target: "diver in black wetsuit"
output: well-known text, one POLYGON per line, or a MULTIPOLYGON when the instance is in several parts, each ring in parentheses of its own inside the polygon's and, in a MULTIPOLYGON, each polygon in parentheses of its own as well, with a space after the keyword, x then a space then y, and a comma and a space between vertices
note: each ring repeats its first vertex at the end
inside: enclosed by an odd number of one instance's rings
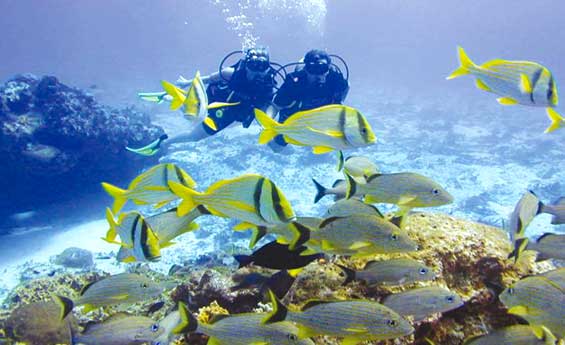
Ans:
MULTIPOLYGON (((279 115, 278 122, 282 123, 293 114, 299 111, 307 110, 330 104, 342 104, 346 97, 349 90, 349 83, 340 70, 336 65, 332 63, 330 55, 326 51, 314 49, 307 52, 304 57, 303 61, 287 65, 300 65, 295 71, 288 74, 284 82, 276 94, 273 101, 274 105, 280 110, 279 115)), ((282 136, 278 135, 269 145, 273 150, 278 151, 287 144, 282 136)))
MULTIPOLYGON (((207 85, 206 91, 209 103, 216 102, 226 102, 231 103, 240 102, 239 105, 209 110, 208 116, 216 123, 217 131, 211 128, 203 122, 195 127, 191 132, 178 135, 166 141, 166 145, 179 142, 192 142, 201 140, 217 133, 236 121, 242 123, 243 127, 248 128, 254 119, 254 108, 258 108, 269 113, 275 113, 271 106, 276 84, 275 79, 276 70, 271 65, 269 54, 266 48, 257 47, 248 49, 244 52, 244 56, 235 64, 229 67, 222 68, 223 63, 230 54, 223 60, 218 72, 202 77, 202 81, 207 85)), ((177 80, 177 85, 181 87, 190 86, 191 80, 177 80)))

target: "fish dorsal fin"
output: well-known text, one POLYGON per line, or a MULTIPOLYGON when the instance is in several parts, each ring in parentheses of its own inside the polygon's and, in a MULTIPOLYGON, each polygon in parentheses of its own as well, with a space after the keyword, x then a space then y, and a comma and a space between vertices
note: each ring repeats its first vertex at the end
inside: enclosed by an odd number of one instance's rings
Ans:
POLYGON ((88 289, 94 284, 99 281, 95 281, 88 283, 82 287, 82 288, 79 293, 80 296, 83 296, 88 289))
POLYGON ((365 265, 363 269, 364 270, 370 269, 372 267, 379 263, 381 261, 374 260, 370 260, 372 261, 368 261, 365 265))
POLYGON ((309 309, 318 305, 330 303, 335 302, 335 301, 317 300, 314 299, 307 301, 305 305, 301 308, 301 311, 305 311, 309 309))
POLYGON ((332 188, 334 188, 340 183, 342 183, 346 181, 343 179, 336 179, 332 185, 332 188))
POLYGON ((115 314, 114 314, 106 319, 105 321, 104 319, 104 323, 107 322, 111 322, 116 321, 129 317, 134 316, 125 312, 119 312, 115 314))
POLYGON ((341 217, 333 216, 335 217, 330 217, 325 219, 320 223, 319 228, 321 229, 333 222, 342 218, 346 218, 345 217, 341 217))
POLYGON ((213 324, 217 322, 227 318, 231 316, 228 314, 214 314, 210 319, 208 323, 209 324, 213 324))

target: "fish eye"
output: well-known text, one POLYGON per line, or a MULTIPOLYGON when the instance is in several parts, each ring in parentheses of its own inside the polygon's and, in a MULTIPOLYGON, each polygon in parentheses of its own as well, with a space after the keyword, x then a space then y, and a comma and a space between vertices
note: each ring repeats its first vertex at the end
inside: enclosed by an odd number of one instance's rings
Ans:
POLYGON ((398 240, 398 235, 396 234, 391 234, 391 239, 395 241, 398 240))
POLYGON ((367 133, 367 129, 366 128, 362 128, 361 131, 363 134, 367 133))
POLYGON ((143 288, 148 288, 148 284, 146 283, 142 283, 141 286, 143 288))
POLYGON ((512 288, 508 288, 508 293, 511 295, 515 294, 514 293, 514 288, 510 287, 512 288))
POLYGON ((429 271, 425 268, 421 268, 419 271, 420 274, 424 275, 429 271))
POLYGON ((453 296, 448 296, 446 299, 448 303, 453 303, 455 299, 453 296))
POLYGON ((387 325, 391 327, 395 327, 398 326, 398 322, 395 320, 390 319, 386 321, 387 325))
MULTIPOLYGON (((159 325, 157 324, 153 324, 151 327, 151 331, 153 332, 157 332, 159 329, 159 325)), ((160 344, 155 344, 158 345, 160 344)))
POLYGON ((441 192, 437 189, 433 189, 432 192, 432 194, 437 195, 441 194, 439 193, 441 192))
POLYGON ((288 339, 292 341, 296 341, 297 339, 297 335, 293 334, 288 334, 288 339))

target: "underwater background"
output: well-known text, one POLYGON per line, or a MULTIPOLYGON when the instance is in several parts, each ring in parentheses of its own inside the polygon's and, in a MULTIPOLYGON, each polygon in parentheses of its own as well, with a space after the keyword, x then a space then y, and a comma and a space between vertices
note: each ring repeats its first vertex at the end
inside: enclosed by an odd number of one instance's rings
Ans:
MULTIPOLYGON (((139 91, 161 91, 160 81, 215 72, 221 59, 229 52, 257 45, 268 46, 272 60, 282 64, 299 60, 308 49, 319 48, 343 57, 350 70, 350 91, 345 103, 362 111, 378 137, 376 145, 347 152, 369 156, 383 172, 411 171, 432 177, 454 196, 453 204, 425 210, 501 228, 525 190, 532 190, 546 203, 565 195, 565 137, 562 130, 544 134, 549 121, 543 108, 499 105, 491 95, 476 89, 471 76, 448 81, 444 80, 458 65, 456 46, 463 46, 473 61, 480 63, 496 58, 537 61, 550 69, 558 86, 565 85, 565 22, 565 3, 555 0, 477 1, 466 3, 444 0, 415 1, 373 0, 280 0, 232 1, 224 0, 56 1, 6 0, 0 1, 0 82, 5 83, 13 79, 41 85, 43 76, 54 76, 53 85, 61 89, 71 107, 49 108, 52 114, 91 112, 109 122, 79 122, 97 133, 91 142, 49 133, 38 136, 42 151, 54 146, 57 152, 85 150, 87 157, 65 158, 69 165, 57 170, 62 161, 33 161, 34 151, 22 159, 19 127, 1 138, 0 200, 0 300, 4 300, 22 282, 76 272, 57 264, 54 257, 70 246, 86 249, 94 255, 93 265, 79 272, 116 273, 125 271, 127 265, 111 259, 116 247, 100 240, 108 228, 103 212, 113 201, 99 185, 104 181, 124 187, 139 173, 160 162, 177 163, 202 186, 246 173, 259 173, 272 179, 287 197, 298 215, 320 216, 331 203, 329 196, 314 204, 315 189, 312 178, 327 186, 341 175, 335 170, 336 154, 315 155, 307 148, 294 147, 290 153, 278 154, 256 141, 261 128, 256 124, 245 130, 238 124, 200 142, 178 144, 152 158, 143 158, 119 149, 128 143, 143 146, 163 132, 173 134, 190 130, 193 125, 164 105, 147 104, 136 97, 139 91), (95 141, 103 130, 112 131, 108 142, 95 141), (116 117, 126 113, 129 118, 112 127, 116 117), (70 92, 58 83, 77 89, 70 92)), ((182 235, 175 246, 165 249, 161 262, 146 264, 152 270, 166 274, 173 265, 198 267, 233 266, 232 253, 247 249, 249 233, 230 230, 236 222, 217 218, 204 218, 197 232, 182 235)), ((564 225, 550 225, 551 215, 539 215, 527 229, 527 236, 535 237, 547 232, 564 233, 564 225)), ((126 209, 153 213, 153 208, 128 205, 126 209)), ((3 84, 3 97, 10 97, 9 84, 3 84)), ((562 105, 555 110, 565 114, 562 105)))

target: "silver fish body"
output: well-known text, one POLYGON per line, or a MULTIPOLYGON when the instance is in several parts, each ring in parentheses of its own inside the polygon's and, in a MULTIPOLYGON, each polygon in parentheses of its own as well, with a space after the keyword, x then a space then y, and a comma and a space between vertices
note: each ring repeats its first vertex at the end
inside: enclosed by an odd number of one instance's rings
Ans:
POLYGON ((82 334, 75 336, 73 340, 75 344, 92 345, 138 345, 150 343, 156 338, 160 336, 164 331, 155 321, 147 317, 135 316, 115 316, 104 322, 87 327, 82 334))
POLYGON ((463 302, 459 296, 447 289, 435 286, 411 289, 404 292, 387 296, 382 303, 404 316, 412 316, 415 321, 421 321, 434 314, 446 312, 457 308, 463 305, 463 302))

